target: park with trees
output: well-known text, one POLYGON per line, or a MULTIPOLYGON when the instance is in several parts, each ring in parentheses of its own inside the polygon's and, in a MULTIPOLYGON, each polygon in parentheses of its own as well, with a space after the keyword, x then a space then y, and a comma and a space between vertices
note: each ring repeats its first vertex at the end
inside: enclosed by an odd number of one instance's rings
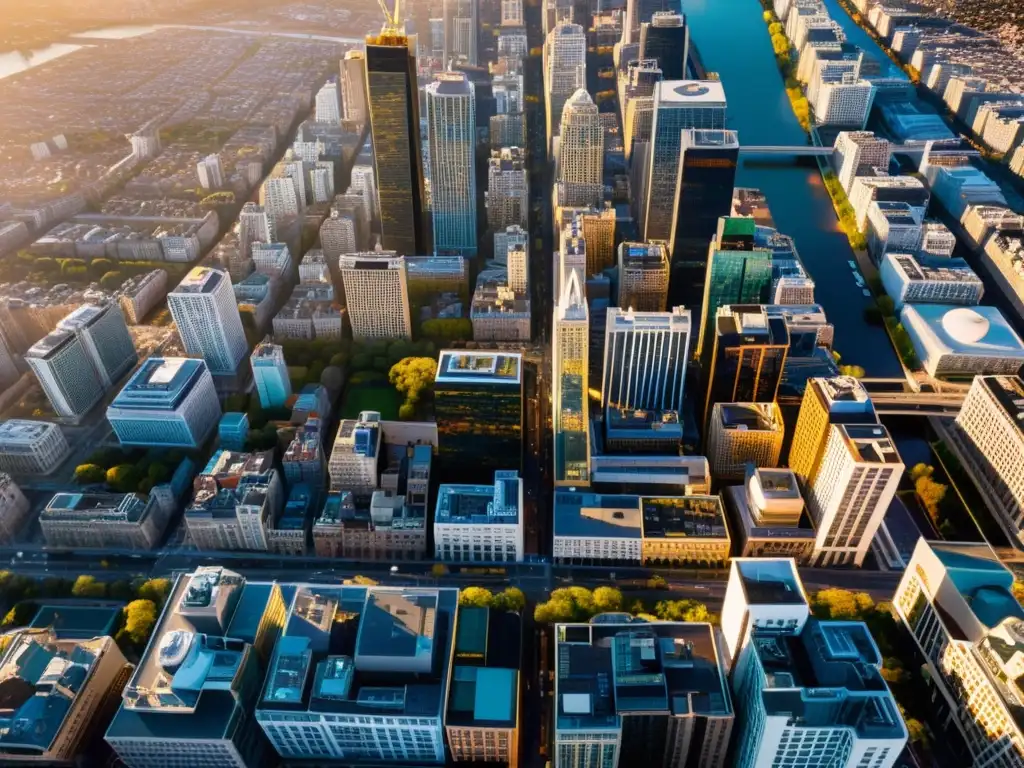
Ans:
POLYGON ((83 486, 105 484, 105 489, 114 492, 148 494, 154 486, 170 481, 177 468, 185 458, 194 458, 194 452, 175 449, 110 447, 99 449, 89 456, 84 463, 76 467, 73 478, 76 483, 83 486))

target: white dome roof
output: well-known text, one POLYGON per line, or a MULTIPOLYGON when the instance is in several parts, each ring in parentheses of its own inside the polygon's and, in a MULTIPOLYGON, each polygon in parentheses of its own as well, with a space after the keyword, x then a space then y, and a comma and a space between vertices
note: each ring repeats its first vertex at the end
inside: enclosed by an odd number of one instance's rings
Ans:
POLYGON ((978 343, 988 334, 990 327, 989 321, 975 310, 965 307, 961 307, 949 311, 942 318, 942 327, 951 338, 962 344, 969 345, 978 343))

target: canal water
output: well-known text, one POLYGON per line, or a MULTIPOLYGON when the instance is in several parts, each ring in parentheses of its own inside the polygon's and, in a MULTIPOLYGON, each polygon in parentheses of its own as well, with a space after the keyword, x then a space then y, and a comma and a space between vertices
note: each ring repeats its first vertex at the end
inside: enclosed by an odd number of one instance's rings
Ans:
MULTIPOLYGON (((835 350, 841 354, 844 363, 862 365, 871 377, 902 377, 902 369, 884 329, 866 323, 862 314, 871 301, 858 286, 848 262, 855 258, 840 227, 814 160, 769 160, 743 159, 736 180, 737 185, 762 189, 779 230, 793 237, 803 263, 816 284, 816 298, 835 327, 835 350)), ((774 55, 758 0, 684 0, 683 6, 694 42, 708 71, 717 72, 724 85, 728 106, 728 127, 738 132, 741 145, 805 145, 809 142, 792 111, 774 55)))

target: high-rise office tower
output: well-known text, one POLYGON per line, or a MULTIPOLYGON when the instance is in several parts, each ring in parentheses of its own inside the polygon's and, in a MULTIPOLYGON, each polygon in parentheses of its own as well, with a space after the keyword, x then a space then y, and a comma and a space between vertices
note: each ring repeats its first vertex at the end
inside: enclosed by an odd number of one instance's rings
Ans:
POLYGON ((348 315, 354 340, 362 340, 375 338, 392 339, 411 339, 411 315, 405 258, 392 251, 377 251, 341 255, 339 268, 346 299, 348 315))
POLYGON ((305 207, 310 201, 309 186, 307 182, 308 164, 291 149, 287 149, 284 157, 271 172, 271 178, 286 178, 291 179, 294 187, 298 213, 302 213, 305 207))
POLYGON ((584 210, 579 213, 582 234, 587 243, 587 260, 586 275, 590 277, 601 273, 606 269, 614 266, 616 262, 615 243, 615 234, 616 212, 608 201, 602 207, 588 210, 584 210))
POLYGON ((930 692, 929 708, 949 730, 942 742, 954 765, 998 765, 1015 766, 1024 764, 1024 730, 1019 715, 1018 703, 1024 695, 1024 683, 1014 668, 1024 648, 1020 627, 1024 614, 1015 596, 1015 577, 987 543, 929 541, 920 537, 891 602, 899 619, 914 640, 925 663, 930 692))
POLYGON ((529 207, 528 172, 523 149, 516 147, 491 151, 488 169, 488 188, 486 194, 487 222, 490 230, 497 232, 513 225, 527 226, 529 207))
POLYGON ((584 88, 579 88, 565 103, 562 115, 556 166, 556 178, 559 185, 558 205, 565 207, 583 207, 600 206, 603 197, 604 130, 601 124, 598 108, 584 88))
POLYGON ((554 442, 554 482, 556 486, 589 485, 589 462, 590 458, 588 384, 589 316, 580 273, 575 270, 570 270, 562 287, 561 295, 554 312, 554 328, 552 340, 553 369, 552 373, 553 389, 552 399, 554 442))
POLYGON ((441 0, 444 26, 443 61, 445 68, 455 61, 463 61, 473 66, 477 65, 478 4, 478 0, 441 0))
POLYGON ((836 424, 877 424, 878 419, 868 393, 856 378, 844 376, 832 378, 811 378, 807 382, 797 419, 789 454, 789 467, 805 485, 815 477, 822 460, 831 425, 836 424))
POLYGON ((304 208, 304 201, 300 199, 298 189, 291 177, 284 175, 274 175, 266 179, 260 189, 260 202, 272 226, 279 224, 286 218, 299 216, 304 208))
POLYGON ((315 102, 315 122, 337 125, 341 123, 341 109, 339 93, 339 85, 336 80, 332 79, 323 85, 316 95, 315 102))
POLYGON ((737 135, 732 131, 702 130, 682 131, 682 145, 679 158, 679 173, 669 243, 671 266, 669 305, 685 305, 696 309, 703 301, 707 267, 708 245, 716 230, 718 217, 726 215, 730 210, 739 150, 737 135))
POLYGON ((769 316, 762 305, 733 305, 720 308, 714 320, 714 338, 708 341, 714 345, 706 375, 706 400, 702 422, 706 426, 713 404, 719 402, 740 402, 749 403, 770 402, 775 401, 789 346, 789 335, 784 318, 769 316))
POLYGON ((311 194, 311 201, 315 204, 329 203, 334 197, 334 163, 330 161, 318 161, 309 171, 309 186, 311 194))
POLYGON ((515 245, 507 250, 507 264, 508 286, 513 292, 525 294, 528 290, 529 282, 529 270, 528 247, 524 245, 515 245))
POLYGON ((559 23, 548 33, 543 50, 544 86, 547 127, 546 131, 548 156, 552 158, 554 138, 560 130, 564 103, 580 89, 586 89, 586 37, 583 28, 577 24, 559 23))
POLYGON ((812 563, 819 567, 838 565, 861 566, 877 530, 895 494, 904 470, 904 465, 886 428, 879 424, 832 424, 830 428, 818 471, 808 484, 806 495, 808 509, 817 533, 812 563))
POLYGON ((87 413, 102 397, 104 389, 83 342, 73 331, 57 330, 40 339, 24 355, 25 362, 35 374, 40 385, 57 415, 66 418, 77 419, 87 413))
POLYGON ((431 209, 435 255, 475 256, 477 252, 475 150, 475 107, 473 87, 463 73, 444 72, 436 75, 436 79, 426 87, 429 153, 431 173, 431 209))
POLYGON ((217 190, 224 186, 224 180, 219 154, 210 154, 198 163, 196 168, 197 174, 197 178, 202 188, 208 190, 217 190))
POLYGON ((438 437, 439 461, 443 473, 464 478, 467 466, 482 471, 501 469, 520 469, 522 464, 523 395, 522 356, 518 353, 441 350, 439 356, 434 390, 438 437))
POLYGON ((768 304, 772 282, 772 250, 754 246, 755 219, 751 218, 723 217, 718 221, 718 232, 708 248, 707 264, 701 315, 698 350, 701 356, 709 352, 704 343, 714 337, 714 329, 710 326, 720 307, 728 305, 755 304, 768 304))
POLYGON ((716 403, 713 407, 708 429, 706 454, 714 477, 721 480, 744 480, 748 465, 757 468, 774 468, 778 465, 785 433, 785 427, 781 411, 777 403, 716 403))
POLYGON ((269 343, 261 343, 256 346, 250 358, 256 390, 263 408, 283 407, 292 393, 290 378, 282 346, 269 343))
POLYGON ((618 306, 625 310, 631 309, 637 312, 660 312, 666 309, 669 278, 669 265, 667 251, 663 243, 640 243, 624 242, 619 245, 618 268, 618 306))
POLYGON ((344 213, 332 207, 329 215, 322 223, 320 229, 320 239, 325 258, 332 262, 337 260, 342 254, 359 252, 362 245, 357 235, 357 227, 356 222, 352 214, 344 213))
POLYGON ((367 224, 379 218, 379 200, 373 166, 360 164, 352 167, 350 178, 350 193, 357 192, 363 196, 364 206, 367 224))
POLYGON ((575 215, 562 229, 560 233, 560 245, 553 283, 553 294, 557 304, 561 298, 570 273, 575 272, 578 277, 581 288, 585 287, 586 271, 586 241, 582 234, 581 222, 575 215))
POLYGON ((950 432, 966 467, 978 483, 985 488, 989 503, 997 509, 1003 529, 1016 535, 1018 540, 1024 539, 1024 463, 1021 459, 1024 455, 1024 382, 1018 376, 977 376, 974 380, 950 432))
POLYGON ((138 356, 120 305, 115 303, 103 306, 85 305, 74 311, 57 324, 57 330, 74 333, 84 346, 102 387, 107 391, 138 362, 138 356))
POLYGON ((507 254, 513 248, 520 245, 528 249, 529 245, 529 236, 526 230, 522 227, 518 225, 508 226, 504 231, 496 231, 494 234, 494 259, 501 264, 507 264, 507 254))
POLYGON ((848 195, 852 191, 853 180, 858 176, 871 175, 873 167, 888 170, 891 150, 889 141, 869 131, 845 131, 839 133, 834 145, 835 153, 833 157, 833 164, 836 169, 840 183, 848 195))
POLYGON ((604 410, 633 410, 681 412, 691 333, 690 312, 678 306, 669 312, 636 312, 612 307, 608 309, 605 332, 604 361, 601 392, 604 410))
POLYGON ((420 138, 419 100, 417 92, 417 74, 415 53, 407 36, 385 28, 379 36, 367 38, 365 58, 366 66, 366 91, 374 152, 375 172, 380 207, 382 248, 395 251, 401 256, 426 254, 429 247, 424 233, 424 172, 420 138))
MULTIPOLYGON (((655 60, 639 60, 629 62, 627 69, 627 79, 622 92, 623 140, 625 157, 632 167, 635 148, 639 144, 649 148, 653 118, 654 94, 657 85, 662 79, 662 71, 655 60)), ((643 167, 639 178, 646 174, 647 168, 643 167)), ((640 166, 644 165, 641 159, 640 166)))
POLYGON ((366 84, 367 80, 366 71, 366 56, 364 50, 347 50, 340 64, 341 105, 344 119, 356 122, 362 126, 368 118, 368 105, 366 84))
POLYGON ((655 13, 666 12, 681 14, 682 10, 680 0, 628 0, 622 22, 622 45, 640 42, 641 25, 652 20, 655 13))
POLYGON ((186 350, 191 355, 202 356, 212 374, 233 374, 249 349, 229 276, 225 272, 196 266, 167 297, 168 305, 186 350))
POLYGON ((671 11, 654 12, 650 21, 641 24, 639 41, 640 45, 640 60, 657 60, 665 81, 681 80, 685 79, 689 42, 689 29, 683 14, 671 11))
POLYGON ((243 206, 239 216, 239 248, 247 259, 251 251, 251 245, 255 242, 269 243, 275 241, 273 225, 270 217, 264 207, 251 202, 246 202, 243 206))
POLYGON ((723 633, 732 652, 731 690, 737 715, 730 764, 734 768, 782 767, 789 768, 863 768, 893 768, 908 741, 908 734, 897 704, 882 674, 883 658, 865 622, 818 620, 811 615, 806 594, 792 558, 733 558, 722 615, 723 633))

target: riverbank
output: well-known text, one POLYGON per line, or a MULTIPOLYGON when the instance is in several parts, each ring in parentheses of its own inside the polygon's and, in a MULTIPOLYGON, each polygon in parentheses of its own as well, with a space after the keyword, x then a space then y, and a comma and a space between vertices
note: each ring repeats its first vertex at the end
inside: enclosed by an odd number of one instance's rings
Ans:
POLYGON ((812 111, 803 89, 795 74, 795 69, 792 59, 792 44, 783 31, 783 26, 766 0, 760 0, 763 9, 762 17, 767 25, 775 56, 776 63, 783 80, 785 90, 794 114, 803 130, 809 134, 811 130, 812 120, 812 111))

